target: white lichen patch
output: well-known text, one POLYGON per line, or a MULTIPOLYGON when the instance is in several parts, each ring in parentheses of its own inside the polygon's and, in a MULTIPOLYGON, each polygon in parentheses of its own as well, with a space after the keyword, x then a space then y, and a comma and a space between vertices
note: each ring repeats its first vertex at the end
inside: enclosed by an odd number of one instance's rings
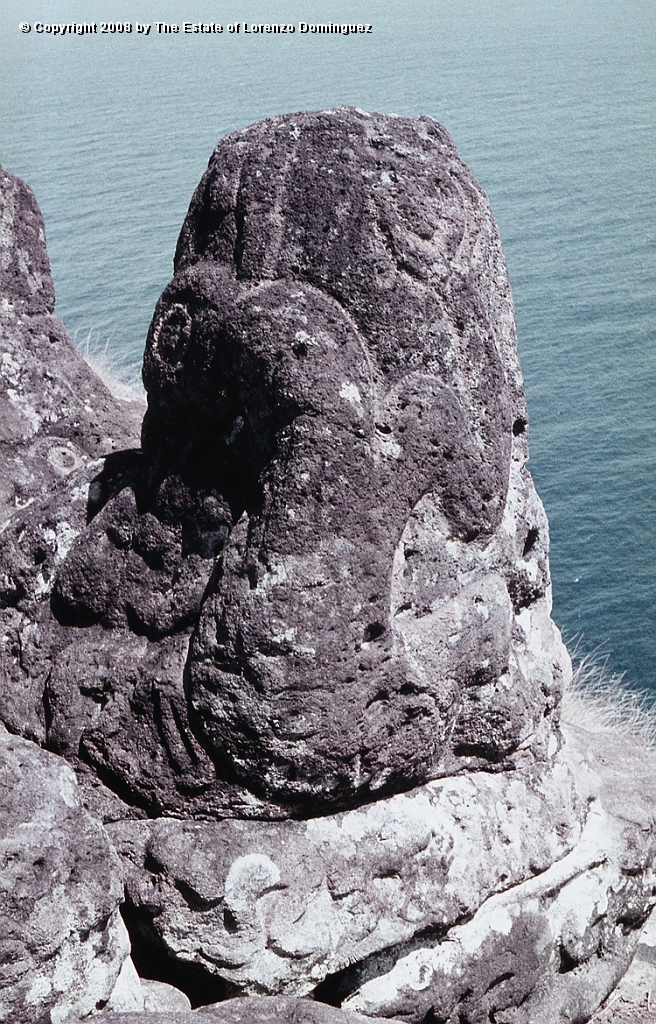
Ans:
POLYGON ((359 390, 356 385, 347 381, 342 383, 339 394, 344 399, 354 405, 361 406, 362 402, 361 396, 359 390))
POLYGON ((0 362, 0 371, 7 381, 15 387, 19 385, 21 374, 21 367, 19 362, 14 358, 10 352, 5 351, 2 355, 0 362))
POLYGON ((31 403, 13 388, 8 388, 6 394, 11 402, 23 415, 27 420, 34 434, 38 433, 43 421, 43 417, 39 414, 31 403))

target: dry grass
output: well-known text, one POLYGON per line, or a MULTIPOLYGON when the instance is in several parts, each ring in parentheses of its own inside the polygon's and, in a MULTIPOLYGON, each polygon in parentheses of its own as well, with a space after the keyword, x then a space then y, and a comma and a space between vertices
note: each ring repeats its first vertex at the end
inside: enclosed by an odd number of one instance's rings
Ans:
POLYGON ((119 355, 111 348, 111 336, 103 340, 92 331, 81 341, 75 336, 74 343, 87 363, 102 381, 113 396, 121 401, 145 402, 145 394, 139 369, 124 355, 119 355))
POLYGON ((580 726, 594 733, 611 733, 632 736, 651 750, 656 751, 656 707, 651 693, 630 688, 623 682, 623 674, 613 673, 608 664, 608 655, 599 650, 578 658, 576 644, 572 654, 574 666, 573 680, 565 693, 562 706, 562 720, 580 726))

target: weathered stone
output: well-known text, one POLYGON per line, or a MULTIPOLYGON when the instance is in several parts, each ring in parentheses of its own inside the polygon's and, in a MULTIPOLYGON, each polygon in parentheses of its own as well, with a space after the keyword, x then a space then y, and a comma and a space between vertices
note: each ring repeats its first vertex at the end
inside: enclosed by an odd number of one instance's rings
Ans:
POLYGON ((163 982, 146 979, 141 979, 141 985, 144 996, 144 1009, 151 1012, 160 1011, 179 1011, 191 1008, 191 1003, 185 993, 171 985, 163 982))
POLYGON ((280 996, 276 997, 256 997, 233 999, 220 1003, 199 1008, 199 1016, 207 1017, 207 1024, 212 1020, 216 1024, 367 1024, 367 1019, 356 1013, 341 1010, 318 1002, 290 997, 280 996))
POLYGON ((100 491, 108 474, 114 487, 121 487, 122 471, 115 461, 103 469, 102 457, 138 443, 141 402, 117 402, 72 345, 61 322, 54 315, 54 293, 41 215, 30 187, 0 168, 0 529, 0 675, 0 718, 13 730, 41 742, 46 738, 45 684, 51 669, 52 652, 66 645, 66 635, 50 615, 50 597, 57 569, 63 563, 76 536, 84 530, 94 492, 100 491))
POLYGON ((179 959, 199 963, 247 991, 276 993, 282 987, 305 995, 328 976, 430 930, 441 935, 457 920, 473 913, 488 896, 546 868, 574 845, 580 831, 571 778, 564 767, 542 784, 529 775, 473 773, 470 777, 432 783, 412 793, 384 799, 360 809, 306 822, 265 823, 156 821, 118 823, 106 826, 117 849, 138 869, 127 886, 133 904, 143 911, 169 952, 179 959))
MULTIPOLYGON (((217 777, 214 765, 188 727, 183 675, 189 637, 214 560, 207 550, 227 535, 225 507, 203 499, 198 517, 191 523, 170 511, 187 507, 188 493, 170 481, 158 494, 157 516, 137 513, 132 485, 146 487, 138 443, 142 403, 115 400, 72 345, 54 314, 54 297, 41 216, 31 190, 19 180, 0 170, 0 238, 3 294, 0 315, 2 342, 0 420, 0 719, 12 730, 67 756, 76 768, 89 806, 107 821, 133 814, 160 813, 163 806, 180 812, 189 796, 204 792, 217 777), (77 584, 68 584, 79 562, 75 540, 89 524, 88 558, 77 584), (105 506, 115 498, 119 512, 108 539, 103 532, 105 506), (85 617, 76 613, 86 602, 91 606, 85 617), (72 607, 66 611, 60 591, 72 607), (59 590, 52 594, 59 571, 59 590)), ((257 807, 258 801, 248 795, 240 802, 257 807)))
POLYGON ((656 914, 653 913, 641 933, 635 956, 628 970, 616 988, 598 1011, 590 1018, 591 1024, 652 1024, 656 1018, 656 914))
POLYGON ((108 999, 129 949, 128 936, 117 909, 123 894, 121 867, 101 825, 84 812, 72 770, 64 761, 21 738, 11 735, 0 725, 0 1019, 7 1024, 73 1024, 108 999))
POLYGON ((61 627, 86 627, 90 638, 53 652, 48 700, 55 713, 46 739, 68 757, 78 748, 118 793, 152 813, 285 817, 344 807, 459 771, 548 759, 557 744, 555 728, 562 684, 570 672, 569 659, 551 622, 546 518, 526 470, 526 413, 507 275, 490 206, 443 129, 428 117, 411 120, 344 110, 275 118, 221 141, 193 200, 178 243, 175 276, 156 307, 143 362, 149 405, 143 429, 143 458, 121 491, 106 494, 58 571, 51 605, 61 627), (103 707, 75 681, 68 665, 95 657, 100 629, 110 692, 127 711, 110 723, 116 700, 103 707), (164 741, 158 721, 160 658, 174 646, 179 676, 167 684, 168 720, 164 741), (121 666, 130 650, 131 680, 121 666))
POLYGON ((304 822, 128 822, 107 826, 113 842, 129 866, 127 888, 131 904, 172 958, 205 967, 246 992, 318 994, 369 1015, 421 1022, 431 1011, 437 1020, 474 1023, 502 1010, 512 1024, 583 1020, 599 1005, 629 965, 642 924, 654 903, 656 826, 653 758, 621 741, 600 740, 568 726, 566 745, 542 777, 531 769, 505 774, 473 773, 465 777, 434 781, 415 791, 380 800, 366 807, 304 822))
POLYGON ((653 765, 644 753, 568 730, 562 750, 557 714, 570 661, 551 620, 547 521, 526 469, 526 416, 507 276, 488 203, 437 123, 340 110, 272 119, 220 142, 194 198, 178 243, 175 276, 155 309, 143 367, 150 402, 138 451, 129 415, 95 383, 56 324, 39 212, 23 184, 1 175, 6 400, 0 412, 0 459, 9 473, 0 528, 0 718, 14 730, 50 746, 76 766, 86 804, 102 817, 124 862, 135 964, 152 948, 160 975, 210 996, 271 992, 269 1000, 231 999, 193 1013, 154 1009, 163 990, 139 980, 125 957, 125 935, 117 918, 118 882, 105 833, 75 798, 69 815, 56 791, 73 778, 54 756, 24 745, 49 779, 8 825, 19 858, 7 861, 6 1020, 69 1024, 110 1000, 103 1020, 348 1023, 347 1012, 296 996, 312 995, 373 1017, 445 1024, 576 1024, 591 1014, 625 970, 656 891, 653 765), (26 856, 47 825, 57 885, 47 906, 20 888, 41 859, 26 856))
POLYGON ((162 1012, 152 1013, 124 1013, 118 1014, 103 1012, 99 1019, 105 1024, 366 1024, 368 1019, 356 1013, 345 1011, 310 1000, 282 996, 278 997, 252 997, 232 999, 208 1006, 204 1006, 192 1013, 162 1012))
POLYGON ((401 788, 475 763, 504 761, 527 739, 543 750, 567 661, 555 635, 543 630, 540 672, 523 672, 527 643, 520 612, 547 601, 546 521, 523 470, 525 411, 507 276, 490 207, 443 129, 428 117, 412 121, 340 110, 268 120, 220 143, 192 202, 178 245, 175 277, 156 309, 143 363, 150 405, 143 432, 145 451, 195 460, 208 473, 204 437, 221 437, 214 479, 238 518, 192 641, 189 694, 198 730, 238 779, 265 797, 342 806, 353 795, 401 788), (519 521, 503 521, 507 508, 519 513, 519 521), (507 498, 514 456, 513 502, 507 498))
MULTIPOLYGON (((138 975, 131 957, 127 957, 122 966, 113 989, 106 1004, 107 1012, 125 1013, 132 1012, 139 1012, 145 1010, 144 995, 141 985, 141 980, 138 975)), ((191 1009, 185 1006, 177 1009, 191 1009)))
POLYGON ((129 956, 124 962, 105 1009, 107 1013, 111 1012, 122 1013, 146 1011, 171 1011, 178 1012, 191 1010, 191 1003, 185 993, 171 985, 162 982, 140 978, 132 960, 129 956))
POLYGON ((428 944, 399 959, 392 969, 366 982, 344 1004, 373 1017, 398 1017, 409 1022, 421 1022, 430 1014, 448 1024, 500 1019, 509 1024, 549 1024, 587 1020, 615 986, 631 962, 645 920, 655 902, 656 814, 654 796, 654 758, 624 738, 598 737, 567 727, 564 754, 571 764, 580 797, 590 805, 581 838, 572 851, 536 877, 487 900, 469 922, 451 929, 444 943, 428 944))
POLYGON ((0 407, 0 526, 13 512, 47 494, 71 473, 101 456, 134 443, 143 409, 140 402, 117 402, 72 345, 60 320, 54 316, 55 296, 46 247, 43 220, 32 191, 24 182, 0 168, 0 334, 2 341, 0 407))

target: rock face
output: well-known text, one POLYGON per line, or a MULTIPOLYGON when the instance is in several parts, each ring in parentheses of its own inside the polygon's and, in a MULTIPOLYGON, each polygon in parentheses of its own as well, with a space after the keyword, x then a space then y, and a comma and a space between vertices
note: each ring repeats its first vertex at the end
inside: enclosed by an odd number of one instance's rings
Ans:
POLYGON ((102 826, 83 809, 73 772, 65 762, 28 741, 11 735, 0 725, 0 1019, 7 1024, 65 1024, 80 1020, 108 999, 129 949, 128 936, 118 910, 123 893, 121 866, 102 826))
POLYGON ((0 524, 5 524, 9 516, 57 490, 89 462, 138 442, 138 424, 143 412, 137 403, 117 403, 72 345, 60 320, 54 315, 55 297, 46 247, 43 220, 32 190, 21 181, 0 168, 0 330, 2 335, 0 413, 0 524))
POLYGON ((447 1024, 496 1018, 500 1011, 511 1024, 551 1024, 556 1021, 586 1021, 627 970, 649 908, 654 902, 655 816, 652 779, 653 763, 640 749, 628 750, 626 739, 598 738, 568 727, 563 755, 572 767, 578 794, 587 804, 587 813, 579 841, 570 853, 533 878, 486 901, 470 921, 450 930, 447 942, 433 948, 418 949, 396 961, 391 971, 365 983, 344 1004, 374 1017, 396 1017, 420 1023, 432 1011, 447 1024))
POLYGON ((381 800, 362 808, 304 822, 126 822, 107 826, 112 842, 132 867, 127 888, 131 903, 142 910, 169 954, 189 963, 202 962, 243 991, 311 993, 373 1017, 472 1024, 505 1010, 504 1022, 527 1024, 585 1020, 612 989, 630 961, 642 924, 654 901, 653 861, 656 851, 653 764, 641 751, 627 751, 625 741, 600 740, 568 727, 565 745, 540 781, 532 770, 492 775, 483 772, 433 782, 410 793, 381 800))
POLYGON ((344 1011, 319 1003, 284 996, 280 997, 255 997, 232 999, 221 1003, 203 1007, 193 1013, 161 1012, 141 1013, 101 1014, 102 1024, 367 1024, 367 1018, 349 1011, 344 1011))
POLYGON ((45 683, 50 671, 51 650, 66 646, 66 637, 50 613, 49 599, 58 565, 64 561, 74 539, 86 526, 90 491, 101 491, 101 484, 92 482, 103 471, 101 456, 111 456, 102 479, 112 476, 111 453, 138 444, 139 403, 118 403, 73 347, 60 320, 54 314, 54 293, 41 214, 29 186, 0 168, 0 635, 0 670, 6 682, 0 689, 0 717, 13 730, 42 742, 46 738, 45 683))
POLYGON ((488 202, 439 124, 342 110, 274 118, 221 141, 195 194, 178 243, 174 277, 155 309, 143 363, 149 405, 137 449, 133 409, 114 400, 80 360, 56 320, 40 213, 26 185, 0 174, 3 356, 0 455, 5 476, 0 523, 0 718, 16 736, 3 735, 7 782, 3 829, 0 1017, 17 1024, 71 1024, 98 1008, 105 1020, 187 1021, 193 1016, 172 981, 199 1003, 240 995, 192 1014, 196 1020, 331 1023, 377 1018, 424 1024, 578 1024, 588 1018, 624 972, 656 895, 655 760, 629 744, 559 727, 559 700, 572 668, 550 616, 547 522, 525 465, 527 422, 507 274, 488 202), (117 917, 119 854, 132 959, 117 917))
POLYGON ((79 752, 123 796, 150 811, 283 817, 334 809, 453 773, 547 756, 569 659, 550 620, 546 519, 524 465, 526 414, 506 269, 489 204, 442 129, 431 119, 404 120, 344 110, 276 118, 220 142, 193 200, 178 243, 175 276, 156 307, 143 362, 149 405, 143 428, 143 457, 129 484, 94 507, 96 514, 59 569, 51 603, 60 626, 76 627, 76 640, 55 656, 47 693, 52 717, 47 741, 67 756, 79 752), (108 700, 83 694, 91 675, 108 700))
MULTIPOLYGON (((204 962, 238 988, 249 992, 289 990, 304 995, 354 963, 365 974, 426 936, 437 942, 460 920, 469 918, 488 897, 521 883, 567 855, 581 837, 580 808, 569 767, 562 764, 540 784, 527 773, 477 774, 433 782, 410 793, 383 799, 359 809, 303 822, 182 822, 166 818, 153 822, 124 822, 106 826, 113 843, 132 868, 127 886, 130 903, 152 919, 152 926, 167 948, 189 963, 204 962)), ((343 994, 355 987, 351 976, 343 994)))

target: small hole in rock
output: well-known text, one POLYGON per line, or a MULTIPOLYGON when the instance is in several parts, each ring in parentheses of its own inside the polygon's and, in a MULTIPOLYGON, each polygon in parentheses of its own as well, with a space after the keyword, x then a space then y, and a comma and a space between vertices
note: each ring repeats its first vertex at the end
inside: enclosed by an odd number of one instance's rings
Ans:
POLYGON ((226 932, 233 934, 238 931, 238 925, 234 915, 228 907, 225 907, 223 913, 223 922, 226 932))
POLYGON ((523 549, 523 556, 525 557, 530 553, 539 537, 539 530, 535 527, 531 527, 528 532, 526 538, 523 549))
POLYGON ((165 982, 184 991, 194 1007, 228 999, 238 994, 238 989, 234 984, 209 972, 200 963, 178 960, 169 952, 154 925, 153 914, 144 908, 138 908, 129 903, 121 905, 121 913, 130 937, 132 960, 140 977, 165 982))
POLYGON ((565 948, 561 945, 560 950, 560 958, 559 973, 562 974, 569 973, 577 967, 577 962, 565 948))

